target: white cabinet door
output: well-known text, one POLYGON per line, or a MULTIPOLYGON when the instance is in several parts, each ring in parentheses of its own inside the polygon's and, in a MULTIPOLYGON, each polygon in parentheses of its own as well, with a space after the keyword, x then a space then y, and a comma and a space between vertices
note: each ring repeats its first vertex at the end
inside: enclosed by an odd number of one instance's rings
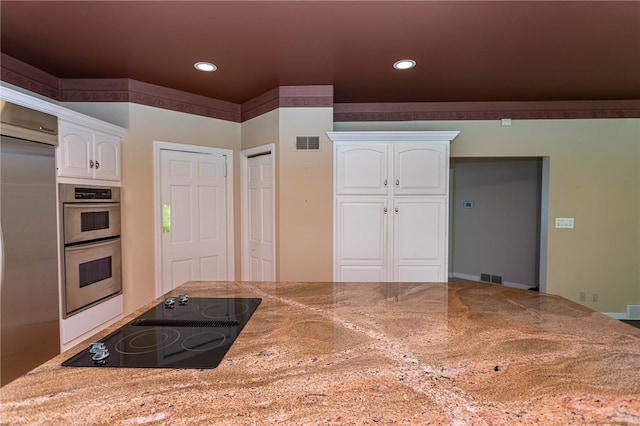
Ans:
POLYGON ((107 135, 96 133, 94 136, 94 152, 93 156, 94 160, 94 178, 108 180, 120 180, 120 142, 119 138, 107 135))
POLYGON ((381 144, 367 144, 357 145, 336 145, 336 194, 341 195, 348 194, 371 195, 384 195, 388 194, 389 164, 388 155, 390 146, 381 144))
POLYGON ((438 197, 431 196, 427 197, 395 197, 393 208, 393 270, 393 280, 403 282, 446 282, 447 262, 447 249, 446 245, 447 219, 446 213, 447 203, 447 196, 438 197))
POLYGON ((120 181, 120 141, 118 137, 96 132, 89 128, 62 122, 59 125, 58 170, 58 175, 65 177, 120 181))
POLYGON ((338 197, 336 204, 337 229, 336 252, 336 281, 383 282, 388 280, 388 247, 387 239, 388 217, 388 201, 386 197, 375 197, 354 196, 350 197, 338 197))
POLYGON ((420 143, 400 143, 394 145, 394 195, 445 195, 447 190, 448 162, 448 144, 420 143))
POLYGON ((58 150, 59 166, 58 174, 62 176, 82 178, 92 178, 93 174, 93 169, 90 165, 93 154, 93 136, 90 131, 79 127, 60 124, 59 129, 59 143, 60 145, 58 150))

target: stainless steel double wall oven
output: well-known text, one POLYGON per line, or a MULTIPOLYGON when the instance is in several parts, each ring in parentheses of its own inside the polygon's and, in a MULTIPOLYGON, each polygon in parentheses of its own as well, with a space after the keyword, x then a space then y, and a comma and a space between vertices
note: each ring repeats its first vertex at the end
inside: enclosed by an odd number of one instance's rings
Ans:
POLYGON ((65 316, 70 316, 99 302, 121 293, 122 289, 121 273, 120 210, 120 188, 114 187, 82 185, 60 184, 60 195, 62 226, 62 233, 64 248, 63 275, 65 279, 65 316))

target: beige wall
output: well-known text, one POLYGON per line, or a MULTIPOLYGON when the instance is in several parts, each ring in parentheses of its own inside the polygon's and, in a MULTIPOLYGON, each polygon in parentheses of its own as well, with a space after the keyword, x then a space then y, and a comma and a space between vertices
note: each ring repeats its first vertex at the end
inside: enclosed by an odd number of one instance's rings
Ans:
POLYGON ((127 104, 128 113, 112 106, 100 114, 90 114, 117 124, 128 123, 128 131, 123 141, 123 207, 126 211, 123 234, 125 291, 128 295, 125 309, 129 312, 152 298, 154 293, 153 162, 152 144, 154 140, 234 149, 236 274, 240 278, 239 150, 276 141, 277 183, 278 277, 283 280, 315 281, 332 279, 332 146, 325 133, 330 130, 458 130, 462 133, 452 144, 452 157, 550 157, 547 291, 577 301, 581 290, 589 294, 587 305, 601 312, 624 312, 627 304, 640 304, 640 119, 557 120, 514 120, 512 127, 500 127, 499 121, 438 121, 333 123, 332 108, 282 108, 241 124, 201 117, 132 104, 127 104), (295 138, 299 135, 321 135, 321 152, 295 152, 295 138), (574 217, 576 226, 573 230, 554 229, 552 225, 554 217, 574 217), (590 302, 592 292, 600 295, 597 303, 590 302))
POLYGON ((451 157, 513 157, 517 156, 550 157, 548 250, 547 267, 547 291, 577 301, 580 291, 588 292, 587 305, 602 312, 624 312, 627 304, 640 304, 640 119, 594 119, 586 120, 514 120, 512 127, 501 127, 499 121, 457 121, 349 123, 335 123, 335 130, 460 130, 460 134, 451 147, 451 157), (554 229, 553 222, 554 217, 575 217, 575 230, 554 229), (600 295, 597 303, 590 302, 592 292, 600 295))
POLYGON ((333 128, 333 108, 282 108, 247 121, 242 124, 242 150, 271 143, 275 143, 276 219, 276 278, 282 281, 332 281, 332 205, 332 145, 325 133, 333 128), (295 151, 296 136, 320 136, 320 151, 295 151))
POLYGON ((279 211, 278 256, 277 274, 281 281, 332 281, 333 208, 332 145, 325 132, 333 130, 333 108, 281 108, 279 121, 280 135, 278 150, 278 207, 279 211), (320 151, 295 151, 296 136, 320 136, 320 151))
MULTIPOLYGON (((240 124, 140 105, 130 104, 129 128, 122 142, 122 179, 123 239, 123 290, 126 295, 125 302, 125 314, 150 301, 155 295, 155 259, 153 142, 158 141, 230 149, 234 150, 234 211, 239 211, 239 168, 240 124)), ((236 274, 239 278, 239 248, 240 222, 235 220, 235 240, 236 274)))

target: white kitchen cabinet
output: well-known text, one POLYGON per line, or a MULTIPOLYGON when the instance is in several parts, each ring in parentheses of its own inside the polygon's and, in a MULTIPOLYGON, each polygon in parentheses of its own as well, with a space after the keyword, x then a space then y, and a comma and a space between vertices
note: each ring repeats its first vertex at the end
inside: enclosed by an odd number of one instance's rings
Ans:
POLYGON ((447 276, 448 272, 446 268, 447 244, 446 240, 447 230, 447 196, 438 196, 436 197, 403 197, 394 199, 393 220, 393 228, 391 232, 393 236, 393 273, 394 281, 409 282, 421 281, 434 282, 442 282, 447 276))
POLYGON ((82 126, 60 121, 59 126, 58 169, 58 175, 64 177, 117 181, 120 181, 120 141, 118 137, 98 132, 82 126))
POLYGON ((369 281, 376 282, 388 280, 388 251, 387 230, 389 223, 388 199, 384 197, 360 196, 343 196, 336 200, 337 215, 339 219, 339 227, 338 234, 342 237, 336 241, 337 276, 336 281, 369 281))
POLYGON ((447 190, 447 180, 449 164, 449 145, 432 141, 423 143, 401 143, 393 145, 393 172, 393 191, 395 195, 445 195, 447 190))
POLYGON ((389 146, 385 144, 349 144, 345 145, 336 145, 336 194, 343 195, 353 194, 360 195, 387 195, 389 178, 389 146))
POLYGON ((334 144, 334 281, 371 281, 442 282, 447 280, 448 232, 448 193, 449 145, 459 132, 327 132, 334 144))
POLYGON ((448 145, 436 142, 411 142, 413 143, 350 144, 344 145, 340 144, 336 146, 336 195, 386 195, 390 194, 399 195, 444 195, 446 191, 446 172, 448 168, 448 145))

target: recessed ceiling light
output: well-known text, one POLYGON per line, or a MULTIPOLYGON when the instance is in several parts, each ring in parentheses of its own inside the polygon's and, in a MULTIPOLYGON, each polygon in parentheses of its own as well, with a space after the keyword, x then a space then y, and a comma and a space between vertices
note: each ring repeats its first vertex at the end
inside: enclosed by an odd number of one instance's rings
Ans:
POLYGON ((403 70, 412 68, 416 66, 416 62, 414 60, 410 59, 405 59, 395 62, 393 65, 394 68, 399 70, 403 70))
POLYGON ((208 72, 212 72, 217 70, 217 66, 209 62, 195 62, 194 67, 198 70, 208 72))

